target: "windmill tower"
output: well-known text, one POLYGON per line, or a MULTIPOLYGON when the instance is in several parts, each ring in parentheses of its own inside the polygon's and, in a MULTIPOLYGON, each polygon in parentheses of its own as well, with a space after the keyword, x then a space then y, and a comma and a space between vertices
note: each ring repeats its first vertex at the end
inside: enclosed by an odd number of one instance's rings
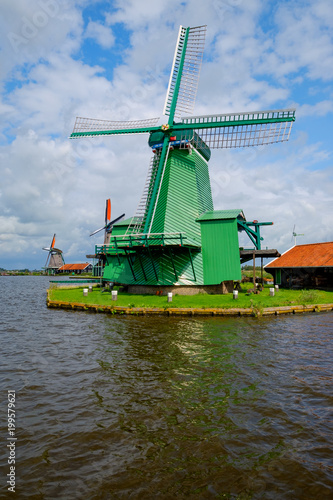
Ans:
MULTIPOLYGON (((179 32, 163 114, 168 116, 168 122, 161 126, 157 125, 158 119, 123 122, 77 118, 71 138, 140 133, 148 133, 153 155, 149 168, 143 194, 134 217, 124 222, 121 226, 115 225, 109 244, 96 249, 96 253, 104 252, 107 259, 103 278, 121 283, 136 285, 215 285, 227 280, 240 280, 240 263, 237 231, 242 223, 242 228, 251 232, 242 210, 214 211, 209 176, 208 163, 211 153, 210 148, 230 148, 262 145, 288 140, 292 124, 295 119, 295 110, 283 110, 183 117, 182 113, 192 113, 196 95, 205 39, 206 26, 187 28, 181 26, 179 32)), ((256 240, 260 248, 257 227, 256 240)))
POLYGON ((46 247, 42 249, 48 252, 48 254, 47 259, 44 268, 46 273, 49 274, 53 274, 58 271, 59 268, 65 264, 65 262, 63 256, 63 252, 59 249, 55 248, 55 240, 56 234, 54 234, 51 243, 50 247, 46 247))

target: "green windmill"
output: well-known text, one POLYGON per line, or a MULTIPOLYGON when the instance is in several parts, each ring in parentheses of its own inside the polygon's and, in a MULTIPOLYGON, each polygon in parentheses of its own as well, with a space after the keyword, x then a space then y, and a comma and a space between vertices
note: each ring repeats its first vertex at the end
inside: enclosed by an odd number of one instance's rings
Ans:
POLYGON ((256 248, 260 250, 260 226, 267 223, 248 223, 241 209, 214 211, 209 175, 208 164, 211 153, 210 148, 231 148, 262 145, 288 140, 296 110, 282 110, 182 117, 182 113, 192 113, 196 95, 205 41, 206 25, 187 29, 181 26, 178 37, 163 114, 168 116, 168 122, 162 126, 157 125, 158 119, 123 122, 77 118, 71 138, 140 133, 149 133, 149 145, 153 151, 143 194, 135 215, 131 218, 114 225, 109 245, 96 246, 96 255, 105 255, 104 279, 128 285, 153 286, 193 286, 218 285, 226 281, 240 279, 240 258, 238 238, 238 231, 246 231, 256 248))

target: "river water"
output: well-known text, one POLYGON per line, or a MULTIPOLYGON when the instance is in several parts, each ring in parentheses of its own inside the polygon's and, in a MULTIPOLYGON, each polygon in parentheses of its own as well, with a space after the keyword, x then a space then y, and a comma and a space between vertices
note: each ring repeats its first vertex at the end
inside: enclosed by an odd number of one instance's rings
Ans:
POLYGON ((1 363, 1 473, 0 498, 37 499, 243 499, 333 499, 332 429, 333 313, 324 313, 268 318, 187 318, 111 316, 100 314, 46 309, 47 277, 24 277, 0 277, 1 311, 0 325, 1 363), (7 491, 8 457, 7 390, 16 391, 15 494, 7 491))

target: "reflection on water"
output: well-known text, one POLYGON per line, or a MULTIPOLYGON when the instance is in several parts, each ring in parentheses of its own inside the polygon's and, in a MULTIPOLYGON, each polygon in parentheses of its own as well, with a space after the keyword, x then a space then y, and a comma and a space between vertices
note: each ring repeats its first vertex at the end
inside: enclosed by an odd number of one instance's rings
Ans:
POLYGON ((45 309, 46 278, 2 278, 0 285, 8 289, 7 311, 0 328, 3 372, 2 397, 9 386, 17 390, 18 436, 18 498, 63 499, 162 498, 316 499, 331 498, 333 483, 331 436, 332 432, 332 314, 307 315, 302 317, 185 319, 145 317, 116 317, 45 309), (24 287, 27 298, 18 310, 16 301, 24 287))

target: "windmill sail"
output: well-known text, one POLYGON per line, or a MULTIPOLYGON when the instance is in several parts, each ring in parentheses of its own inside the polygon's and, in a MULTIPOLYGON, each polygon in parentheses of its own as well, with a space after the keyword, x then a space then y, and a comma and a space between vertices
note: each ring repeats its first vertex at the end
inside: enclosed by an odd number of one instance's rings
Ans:
POLYGON ((171 73, 166 98, 163 114, 175 116, 180 117, 183 112, 189 113, 193 112, 196 96, 204 48, 206 31, 206 26, 202 26, 191 28, 180 27, 171 73))
POLYGON ((105 233, 111 233, 113 225, 120 221, 120 220, 124 218, 125 214, 123 214, 119 216, 111 221, 111 200, 107 198, 106 202, 105 215, 105 222, 104 226, 101 227, 91 233, 90 236, 92 236, 105 229, 105 233))
POLYGON ((104 227, 99 228, 91 233, 90 236, 92 236, 105 229, 106 227, 107 226, 102 226, 104 227))
POLYGON ((157 124, 159 118, 154 118, 142 120, 124 121, 115 121, 105 120, 77 117, 74 126, 73 131, 70 138, 75 138, 88 136, 105 135, 112 135, 136 133, 146 133, 151 131, 151 128, 157 124))
POLYGON ((107 199, 106 202, 105 220, 105 224, 106 226, 111 219, 111 200, 109 199, 107 199))
POLYGON ((122 215, 111 221, 107 224, 100 228, 94 231, 89 235, 92 236, 103 230, 109 231, 112 229, 113 225, 120 221, 120 220, 124 218, 125 214, 122 214, 122 215))
POLYGON ((55 236, 57 235, 54 234, 50 248, 54 248, 55 242, 55 236))
POLYGON ((207 144, 210 148, 229 148, 257 146, 279 142, 287 141, 289 138, 293 122, 295 118, 295 109, 288 109, 286 110, 272 110, 256 112, 246 112, 234 114, 227 114, 187 117, 182 117, 182 125, 191 127, 191 129, 184 132, 182 139, 189 139, 195 145, 199 146, 202 141, 207 144), (198 133, 193 135, 193 129, 198 133))

